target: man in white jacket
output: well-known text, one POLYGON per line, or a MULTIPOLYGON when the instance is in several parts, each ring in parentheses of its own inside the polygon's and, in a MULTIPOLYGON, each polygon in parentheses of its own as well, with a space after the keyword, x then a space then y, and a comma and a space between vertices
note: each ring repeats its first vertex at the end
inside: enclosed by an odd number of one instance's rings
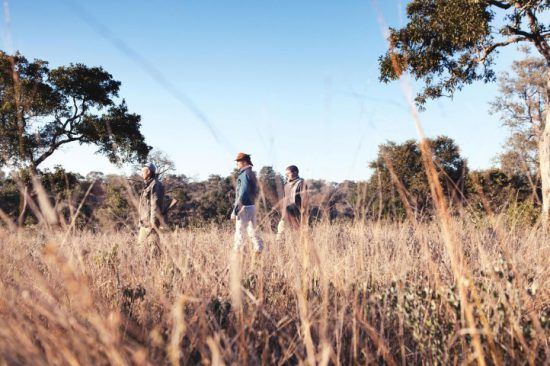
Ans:
POLYGON ((278 225, 277 232, 277 238, 280 239, 284 232, 290 229, 295 229, 299 228, 302 221, 307 210, 307 187, 304 180, 299 175, 299 170, 297 166, 291 164, 285 171, 286 182, 284 188, 284 196, 281 207, 281 219, 278 225))

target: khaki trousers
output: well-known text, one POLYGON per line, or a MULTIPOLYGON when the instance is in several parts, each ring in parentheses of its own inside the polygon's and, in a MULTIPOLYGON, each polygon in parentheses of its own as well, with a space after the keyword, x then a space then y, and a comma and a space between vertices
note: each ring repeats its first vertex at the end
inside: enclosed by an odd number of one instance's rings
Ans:
POLYGON ((151 228, 145 227, 140 227, 137 241, 139 245, 144 247, 149 257, 158 257, 160 254, 160 239, 159 235, 157 231, 151 228))

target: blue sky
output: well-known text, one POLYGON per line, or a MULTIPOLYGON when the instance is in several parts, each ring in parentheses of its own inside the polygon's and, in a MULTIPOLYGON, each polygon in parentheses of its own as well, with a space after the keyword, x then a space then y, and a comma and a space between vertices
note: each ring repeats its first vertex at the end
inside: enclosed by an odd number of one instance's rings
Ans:
MULTIPOLYGON (((378 82, 377 58, 384 52, 386 45, 373 3, 369 0, 330 1, 296 0, 232 1, 212 0, 146 1, 17 0, 7 2, 2 20, 4 51, 20 50, 26 57, 48 60, 52 67, 75 62, 102 66, 122 83, 120 95, 125 98, 130 110, 142 115, 142 131, 150 145, 165 152, 175 161, 178 172, 201 180, 211 174, 228 174, 234 167, 233 160, 238 151, 251 152, 255 166, 271 165, 281 171, 289 164, 298 165, 304 177, 341 181, 345 179, 363 180, 369 178, 368 162, 375 158, 378 145, 388 140, 400 142, 418 136, 398 82, 386 85, 378 82), (208 127, 178 97, 185 94, 202 111, 218 137, 214 138, 208 127), (144 69, 144 61, 177 89, 171 91, 144 69), (141 58, 130 57, 131 51, 141 58)), ((427 136, 446 135, 456 140, 472 169, 489 167, 507 135, 496 117, 488 114, 489 102, 496 94, 497 84, 467 86, 451 100, 445 99, 430 102, 420 117, 427 136)), ((62 164, 69 170, 85 174, 92 170, 113 173, 122 172, 89 147, 76 145, 55 153, 43 167, 62 164)), ((405 1, 387 0, 377 2, 387 25, 398 27, 405 21, 405 1)), ((519 54, 513 49, 507 49, 499 56, 496 70, 505 70, 519 54)))

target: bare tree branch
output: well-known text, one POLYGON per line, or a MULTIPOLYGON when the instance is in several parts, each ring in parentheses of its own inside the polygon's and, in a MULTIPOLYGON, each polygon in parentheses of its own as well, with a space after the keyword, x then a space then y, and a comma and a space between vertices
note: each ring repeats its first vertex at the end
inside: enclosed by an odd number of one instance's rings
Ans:
POLYGON ((493 0, 489 0, 489 4, 493 5, 502 9, 509 9, 512 5, 501 1, 493 0))
POLYGON ((35 168, 39 165, 46 159, 54 153, 60 146, 71 142, 78 141, 82 141, 82 137, 69 137, 68 139, 62 140, 51 145, 49 149, 40 155, 37 159, 31 158, 33 165, 35 168))
POLYGON ((506 46, 510 44, 525 41, 527 40, 525 36, 518 36, 516 37, 512 37, 504 41, 495 43, 488 47, 483 49, 483 50, 478 60, 478 64, 484 62, 491 53, 497 49, 497 48, 506 46))
POLYGON ((550 47, 543 34, 541 34, 541 29, 538 22, 537 18, 531 9, 526 9, 525 13, 529 22, 530 29, 533 35, 533 42, 537 48, 546 60, 550 66, 550 47))
POLYGON ((535 37, 534 34, 530 33, 514 27, 507 25, 506 28, 509 32, 513 34, 522 36, 526 38, 531 41, 533 41, 535 37))

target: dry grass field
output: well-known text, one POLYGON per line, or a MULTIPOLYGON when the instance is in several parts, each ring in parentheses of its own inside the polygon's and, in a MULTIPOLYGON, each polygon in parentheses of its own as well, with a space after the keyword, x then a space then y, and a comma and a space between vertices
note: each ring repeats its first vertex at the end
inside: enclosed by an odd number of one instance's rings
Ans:
POLYGON ((232 231, 213 227, 167 233, 162 238, 160 257, 152 257, 148 248, 136 246, 134 233, 110 233, 100 234, 27 229, 0 233, 0 365, 38 365, 287 364, 466 364, 471 363, 548 365, 550 330, 550 242, 542 230, 527 228, 508 228, 497 223, 483 226, 451 220, 445 236, 437 223, 416 225, 384 223, 322 224, 288 236, 284 242, 276 242, 274 234, 265 232, 266 251, 258 257, 249 250, 239 253, 232 252, 232 231))

